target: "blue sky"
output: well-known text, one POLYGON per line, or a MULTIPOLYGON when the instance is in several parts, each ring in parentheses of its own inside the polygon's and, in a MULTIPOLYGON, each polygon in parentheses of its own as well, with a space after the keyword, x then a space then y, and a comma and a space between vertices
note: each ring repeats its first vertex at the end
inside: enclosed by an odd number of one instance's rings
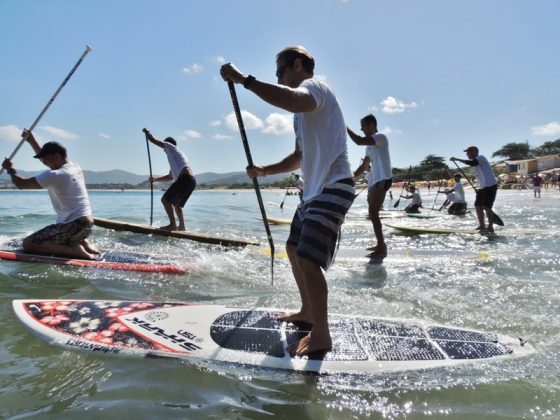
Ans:
MULTIPOLYGON (((340 102, 347 124, 357 132, 360 118, 371 111, 378 117, 380 129, 388 135, 393 166, 404 168, 419 163, 427 154, 463 156, 462 149, 474 143, 487 157, 506 143, 528 141, 533 147, 560 137, 560 56, 558 52, 560 4, 558 0, 384 0, 286 0, 279 2, 259 0, 218 1, 142 0, 0 0, 0 149, 9 157, 17 143, 21 129, 31 124, 89 43, 92 50, 34 131, 41 141, 58 140, 66 144, 71 159, 90 171, 121 169, 139 174, 149 173, 143 126, 148 128, 158 137, 174 136, 189 158, 195 173, 241 171, 247 164, 238 132, 231 129, 232 107, 227 85, 219 77, 220 64, 229 61, 260 79, 275 83, 275 54, 288 45, 303 44, 316 58, 316 75, 332 86, 340 102)), ((268 105, 238 85, 238 93, 254 161, 258 164, 275 162, 293 150, 292 115, 268 105)), ((14 158, 14 167, 29 170, 42 169, 26 144, 14 158)), ((152 149, 153 173, 166 173, 168 168, 163 151, 152 149)), ((365 150, 348 141, 352 167, 357 167, 365 150)))

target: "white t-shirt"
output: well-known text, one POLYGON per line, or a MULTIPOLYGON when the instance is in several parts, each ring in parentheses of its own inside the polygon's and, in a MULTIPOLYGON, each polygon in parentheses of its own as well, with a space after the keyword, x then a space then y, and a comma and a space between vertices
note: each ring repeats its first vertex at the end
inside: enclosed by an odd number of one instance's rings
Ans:
POLYGON ((82 169, 77 165, 71 162, 68 162, 59 169, 46 171, 35 177, 38 184, 42 187, 47 189, 54 209, 57 216, 56 223, 69 223, 79 218, 86 216, 91 216, 92 212, 86 188, 82 169))
POLYGON ((414 205, 418 205, 422 204, 422 200, 419 192, 417 191, 419 190, 415 190, 415 191, 411 193, 411 204, 414 205))
POLYGON ((455 202, 460 203, 465 203, 465 197, 464 188, 461 182, 456 182, 453 187, 455 199, 455 202))
POLYGON ((304 189, 304 182, 302 178, 300 176, 296 181, 296 186, 299 190, 303 191, 304 189))
POLYGON ((329 86, 322 82, 312 79, 305 79, 296 90, 311 94, 316 102, 316 107, 313 111, 294 114, 294 128, 298 144, 302 153, 301 169, 305 184, 303 195, 304 201, 308 201, 319 195, 324 187, 336 181, 346 178, 352 178, 352 173, 348 155, 346 139, 346 127, 340 107, 336 98, 329 86))
POLYGON ((368 186, 371 187, 376 183, 383 180, 392 179, 392 171, 387 137, 381 133, 375 133, 372 137, 376 144, 367 146, 365 155, 370 158, 371 168, 368 174, 368 186))
POLYGON ((474 166, 474 168, 479 188, 484 188, 496 185, 497 181, 493 171, 487 159, 483 155, 479 155, 474 159, 478 160, 479 164, 474 166))
POLYGON ((167 142, 164 142, 164 150, 167 156, 170 167, 172 177, 174 181, 176 180, 183 169, 188 166, 188 160, 185 154, 179 150, 177 146, 167 142))

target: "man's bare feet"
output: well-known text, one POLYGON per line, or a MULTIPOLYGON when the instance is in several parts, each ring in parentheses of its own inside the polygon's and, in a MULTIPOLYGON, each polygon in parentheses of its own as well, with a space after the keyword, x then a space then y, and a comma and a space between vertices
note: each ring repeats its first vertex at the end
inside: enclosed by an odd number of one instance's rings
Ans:
POLYGON ((85 240, 81 242, 81 244, 88 253, 96 255, 100 255, 101 253, 98 248, 93 245, 92 243, 87 240, 85 240))
POLYGON ((96 260, 99 258, 99 254, 94 254, 87 252, 85 248, 81 245, 78 244, 77 248, 75 248, 76 252, 72 257, 75 258, 83 259, 88 260, 96 260))
POLYGON ((318 338, 311 333, 298 341, 293 343, 288 347, 288 351, 291 355, 296 356, 303 356, 307 355, 311 353, 322 352, 326 352, 332 350, 332 343, 330 335, 322 336, 318 338))
POLYGON ((176 230, 178 231, 182 231, 182 232, 186 231, 186 227, 184 225, 180 225, 176 230))
POLYGON ((159 228, 160 230, 173 231, 177 230, 177 227, 174 225, 168 224, 170 225, 163 226, 159 228))

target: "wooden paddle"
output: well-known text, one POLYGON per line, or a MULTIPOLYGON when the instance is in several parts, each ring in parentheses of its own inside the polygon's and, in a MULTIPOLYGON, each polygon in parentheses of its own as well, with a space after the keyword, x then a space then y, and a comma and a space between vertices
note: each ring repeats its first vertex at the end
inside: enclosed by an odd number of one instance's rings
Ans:
POLYGON ((435 204, 437 200, 437 198, 440 192, 441 186, 441 180, 442 179, 438 180, 438 192, 437 190, 436 195, 431 209, 429 210, 434 210, 435 204))
MULTIPOLYGON (((73 67, 62 83, 51 98, 32 124, 28 129, 28 133, 32 132, 43 116, 52 104, 60 92, 66 84, 85 57, 92 49, 88 46, 86 46, 86 49, 79 59, 73 67)), ((8 159, 12 160, 28 137, 29 133, 20 141, 8 159)), ((0 176, 3 172, 5 168, 0 168, 0 176)))
MULTIPOLYGON (((476 193, 477 189, 476 188, 470 180, 456 162, 457 161, 453 161, 456 166, 463 176, 464 177, 465 177, 471 186, 474 190, 476 193)), ((492 211, 494 218, 495 223, 500 226, 504 226, 504 223, 502 219, 492 210, 492 211)))
POLYGON ((400 196, 401 196, 403 192, 405 187, 410 180, 411 166, 410 164, 409 169, 407 175, 407 179, 403 184, 399 197, 394 205, 394 208, 396 208, 399 206, 400 202, 400 196))
POLYGON ((283 209, 284 203, 286 197, 291 183, 293 178, 293 173, 290 178, 290 180, 286 189, 285 194, 282 201, 280 205, 280 209, 283 209))
MULTIPOLYGON (((228 85, 232 101, 233 106, 236 116, 247 160, 249 166, 254 166, 248 142, 240 109, 236 93, 234 82, 228 81, 228 85)), ((275 252, 273 240, 261 194, 259 185, 256 177, 252 179, 260 209, 271 251, 271 284, 273 284, 274 264, 274 258, 275 252)))
POLYGON ((153 184, 152 180, 151 180, 153 176, 152 173, 152 168, 150 151, 148 133, 145 128, 143 131, 144 131, 146 137, 147 155, 148 155, 149 169, 151 196, 150 220, 150 226, 152 226, 153 222, 153 184))

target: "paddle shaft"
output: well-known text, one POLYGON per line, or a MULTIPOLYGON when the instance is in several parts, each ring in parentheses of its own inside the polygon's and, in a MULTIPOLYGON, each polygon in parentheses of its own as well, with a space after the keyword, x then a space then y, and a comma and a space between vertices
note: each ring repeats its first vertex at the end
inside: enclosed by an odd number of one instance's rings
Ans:
MULTIPOLYGON (((455 160, 453 161, 457 168, 461 173, 467 180, 475 192, 477 192, 477 189, 459 166, 455 160)), ((504 222, 503 221, 493 210, 491 210, 493 214, 496 224, 501 225, 499 226, 504 226, 504 222)))
POLYGON ((152 171, 151 156, 150 151, 148 133, 145 133, 146 139, 147 152, 149 165, 150 186, 151 188, 151 197, 150 218, 150 226, 152 226, 153 222, 153 187, 152 176, 153 178, 152 171))
POLYGON ((399 197, 394 205, 394 208, 396 208, 399 206, 400 202, 400 197, 404 191, 405 186, 406 186, 410 179, 411 167, 411 165, 410 164, 409 169, 407 175, 407 179, 403 184, 399 197))
MULTIPOLYGON (((237 120, 241 137, 245 152, 248 164, 251 168, 254 165, 249 145, 247 138, 241 113, 237 97, 234 83, 228 80, 228 86, 230 93, 234 110, 237 120)), ((257 178, 256 177, 252 179, 257 198, 264 224, 271 251, 271 284, 273 284, 274 266, 274 258, 275 250, 273 240, 268 221, 257 178)))
POLYGON ((289 185, 292 181, 293 175, 290 179, 289 183, 286 189, 285 194, 282 201, 280 205, 280 209, 283 209, 284 202, 286 198, 290 185, 289 185))
MULTIPOLYGON (((52 104, 60 92, 74 73, 85 57, 92 49, 88 46, 86 46, 86 49, 69 73, 58 88, 54 94, 50 99, 46 105, 28 129, 29 133, 31 133, 39 122, 43 116, 52 104)), ((9 157, 10 161, 15 156, 21 147, 27 140, 29 134, 27 134, 18 144, 12 153, 9 157)), ((0 174, 2 174, 4 170, 3 168, 0 168, 0 174)))

